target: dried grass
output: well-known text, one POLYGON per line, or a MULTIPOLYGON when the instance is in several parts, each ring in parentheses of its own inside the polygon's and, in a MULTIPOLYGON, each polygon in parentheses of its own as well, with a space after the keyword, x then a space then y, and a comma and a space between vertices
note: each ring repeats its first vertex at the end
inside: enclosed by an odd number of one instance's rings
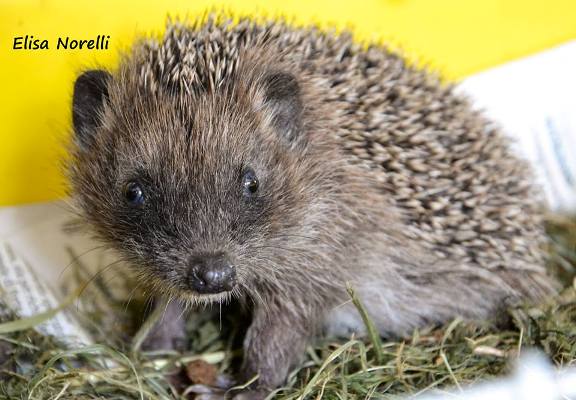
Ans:
MULTIPOLYGON (((307 361, 291 374, 287 386, 275 392, 276 397, 290 399, 394 398, 408 394, 413 395, 434 388, 461 386, 506 373, 509 365, 524 347, 536 347, 546 352, 557 366, 576 364, 576 293, 573 280, 576 273, 576 219, 551 217, 548 227, 550 237, 551 266, 567 287, 554 302, 536 307, 521 307, 509 310, 512 325, 504 330, 456 320, 444 326, 416 331, 411 338, 394 341, 382 341, 375 335, 363 341, 352 339, 346 342, 324 341, 308 349, 307 361)), ((6 331, 0 335, 0 399, 176 399, 191 398, 191 392, 201 388, 186 381, 185 366, 213 364, 221 373, 239 361, 238 330, 234 323, 225 320, 221 330, 219 321, 197 314, 189 321, 191 351, 184 353, 146 353, 131 348, 126 334, 121 333, 102 338, 100 344, 75 349, 66 349, 55 340, 41 335, 29 328, 0 325, 6 331)), ((146 303, 134 299, 126 309, 125 304, 115 304, 125 319, 140 312, 146 303)), ((2 321, 14 320, 11 315, 3 315, 2 321)), ((92 321, 102 321, 101 316, 91 315, 92 321)))

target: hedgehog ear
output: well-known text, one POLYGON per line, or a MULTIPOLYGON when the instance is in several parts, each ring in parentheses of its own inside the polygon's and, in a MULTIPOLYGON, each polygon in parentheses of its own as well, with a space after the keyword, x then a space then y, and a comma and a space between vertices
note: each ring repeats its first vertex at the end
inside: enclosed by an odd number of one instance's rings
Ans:
POLYGON ((101 123, 100 119, 104 104, 108 97, 108 83, 111 79, 111 75, 107 72, 102 70, 91 70, 85 72, 78 77, 74 85, 73 102, 73 124, 77 140, 80 146, 84 148, 88 147, 95 132, 101 123))
POLYGON ((276 71, 268 74, 264 77, 265 97, 265 105, 270 108, 273 116, 272 122, 275 128, 290 142, 295 141, 298 137, 301 126, 301 120, 303 108, 300 92, 300 87, 296 78, 290 73, 276 71))

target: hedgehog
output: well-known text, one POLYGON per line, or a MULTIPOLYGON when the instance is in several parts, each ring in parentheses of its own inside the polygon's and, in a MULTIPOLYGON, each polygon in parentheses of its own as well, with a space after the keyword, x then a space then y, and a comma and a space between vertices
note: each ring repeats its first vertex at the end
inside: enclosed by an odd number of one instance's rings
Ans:
POLYGON ((179 310, 189 306, 235 302, 250 310, 250 319, 238 381, 259 377, 242 396, 255 399, 283 384, 290 370, 301 361, 306 345, 315 337, 362 335, 367 333, 360 315, 348 297, 352 287, 383 337, 408 335, 413 329, 459 317, 469 320, 497 320, 507 306, 524 301, 540 301, 556 292, 557 285, 545 268, 541 197, 527 165, 513 154, 499 128, 433 72, 405 61, 401 54, 379 43, 360 44, 348 33, 297 26, 282 20, 266 21, 247 17, 234 22, 221 15, 190 22, 170 22, 162 37, 143 37, 125 54, 116 70, 88 70, 76 79, 73 96, 73 142, 69 169, 74 203, 97 238, 132 266, 138 281, 169 302, 164 322, 154 329, 149 347, 174 347, 184 328, 179 310))

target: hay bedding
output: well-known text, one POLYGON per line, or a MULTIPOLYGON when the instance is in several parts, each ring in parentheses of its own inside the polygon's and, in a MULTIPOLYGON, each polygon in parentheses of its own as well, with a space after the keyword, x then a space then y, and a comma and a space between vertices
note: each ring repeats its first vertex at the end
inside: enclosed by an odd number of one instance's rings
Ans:
MULTIPOLYGON (((286 387, 277 391, 277 397, 290 399, 311 398, 395 398, 408 394, 412 395, 435 388, 461 386, 507 373, 510 364, 524 348, 535 347, 544 351, 557 367, 576 364, 576 291, 574 285, 576 262, 576 219, 549 217, 550 266, 565 284, 565 289, 553 302, 535 307, 519 307, 508 311, 512 323, 505 330, 456 320, 441 327, 432 327, 414 332, 411 337, 394 341, 381 340, 375 334, 363 341, 352 338, 348 341, 324 341, 309 348, 307 360, 291 374, 286 387)), ((189 321, 189 351, 185 353, 145 353, 139 350, 138 341, 146 333, 141 330, 133 342, 130 335, 141 322, 140 316, 147 305, 144 297, 133 296, 129 299, 116 299, 108 294, 109 306, 115 309, 113 317, 95 307, 86 316, 85 324, 98 339, 99 344, 67 350, 53 338, 41 336, 31 328, 0 334, 0 399, 178 399, 191 398, 207 384, 217 383, 218 373, 232 370, 240 358, 239 338, 241 330, 236 321, 228 321, 226 315, 211 317, 204 313, 194 314, 189 321)), ((87 289, 96 296, 106 289, 101 277, 95 277, 87 289)), ((11 321, 15 318, 4 310, 0 317, 2 321, 11 321)))

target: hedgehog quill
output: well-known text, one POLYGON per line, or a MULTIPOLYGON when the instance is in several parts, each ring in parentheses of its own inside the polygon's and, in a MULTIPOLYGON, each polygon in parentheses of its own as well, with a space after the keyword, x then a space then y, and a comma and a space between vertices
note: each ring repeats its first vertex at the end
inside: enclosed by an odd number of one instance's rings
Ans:
POLYGON ((171 23, 162 39, 141 39, 115 71, 87 70, 76 79, 73 98, 74 145, 70 173, 75 203, 98 238, 130 261, 139 281, 153 288, 159 297, 181 299, 170 302, 163 326, 157 328, 149 346, 171 348, 183 334, 184 323, 176 317, 182 305, 236 300, 251 310, 252 320, 244 342, 244 361, 238 382, 259 376, 251 388, 238 396, 260 398, 284 382, 290 369, 300 361, 309 340, 317 335, 346 336, 365 333, 365 328, 345 289, 352 285, 382 335, 402 335, 427 324, 444 322, 457 316, 474 320, 497 319, 502 309, 515 301, 538 301, 554 293, 556 285, 544 269, 543 250, 544 235, 538 194, 526 164, 513 155, 499 130, 433 74, 408 64, 402 57, 380 45, 361 46, 345 34, 326 33, 314 28, 297 28, 283 22, 260 22, 247 18, 233 24, 221 16, 189 24, 171 23))

